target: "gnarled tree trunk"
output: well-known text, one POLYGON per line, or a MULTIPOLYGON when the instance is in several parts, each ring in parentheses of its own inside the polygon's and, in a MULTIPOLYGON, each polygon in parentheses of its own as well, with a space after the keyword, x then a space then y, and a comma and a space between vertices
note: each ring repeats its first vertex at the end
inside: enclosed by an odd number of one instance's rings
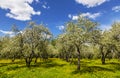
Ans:
POLYGON ((78 46, 77 50, 78 54, 78 61, 77 70, 80 70, 80 50, 78 46))
POLYGON ((101 58, 102 64, 105 64, 105 56, 103 52, 102 53, 102 57, 101 58))

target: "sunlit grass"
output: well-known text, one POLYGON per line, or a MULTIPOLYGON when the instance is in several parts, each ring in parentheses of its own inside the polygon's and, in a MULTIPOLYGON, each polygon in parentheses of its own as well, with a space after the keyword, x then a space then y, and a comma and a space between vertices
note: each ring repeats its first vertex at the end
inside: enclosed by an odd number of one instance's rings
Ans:
POLYGON ((89 60, 85 59, 81 60, 81 70, 79 71, 76 70, 76 65, 72 63, 72 64, 69 63, 59 59, 53 58, 54 59, 50 59, 46 62, 45 62, 38 60, 38 63, 35 65, 33 62, 30 68, 27 68, 25 65, 25 64, 24 60, 17 60, 13 63, 12 64, 11 60, 0 60, 0 78, 120 78, 120 62, 117 60, 116 59, 108 60, 107 61, 105 65, 102 65, 100 60, 99 59, 97 60, 89 60))

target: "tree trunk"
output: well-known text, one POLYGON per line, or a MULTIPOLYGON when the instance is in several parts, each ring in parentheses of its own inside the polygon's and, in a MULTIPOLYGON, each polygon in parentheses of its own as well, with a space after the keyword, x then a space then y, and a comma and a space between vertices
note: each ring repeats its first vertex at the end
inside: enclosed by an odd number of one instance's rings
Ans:
POLYGON ((77 48, 78 56, 78 61, 77 70, 80 70, 80 52, 79 48, 77 48))
POLYGON ((25 58, 27 68, 28 67, 30 67, 30 63, 32 62, 32 58, 28 57, 30 58, 25 58))
POLYGON ((72 55, 71 57, 70 64, 74 63, 73 62, 73 58, 74 59, 72 55))
POLYGON ((13 55, 12 62, 16 61, 15 60, 15 55, 13 55))
POLYGON ((100 46, 100 50, 102 57, 101 55, 101 60, 102 64, 105 64, 105 55, 103 51, 103 45, 100 46))
POLYGON ((69 56, 67 52, 66 55, 66 62, 69 62, 69 56))
POLYGON ((29 67, 30 67, 30 63, 28 62, 28 58, 25 58, 26 66, 29 67))
POLYGON ((105 57, 103 53, 102 54, 102 59, 101 57, 102 64, 105 64, 105 57))
POLYGON ((37 62, 38 56, 37 58, 36 56, 34 63, 35 65, 37 62))
POLYGON ((60 53, 60 59, 64 60, 64 56, 63 53, 60 53))
POLYGON ((66 54, 66 62, 68 62, 68 58, 66 54))
POLYGON ((15 60, 14 56, 12 59, 12 62, 16 61, 15 60))
POLYGON ((29 67, 30 67, 30 62, 26 62, 26 66, 29 67))

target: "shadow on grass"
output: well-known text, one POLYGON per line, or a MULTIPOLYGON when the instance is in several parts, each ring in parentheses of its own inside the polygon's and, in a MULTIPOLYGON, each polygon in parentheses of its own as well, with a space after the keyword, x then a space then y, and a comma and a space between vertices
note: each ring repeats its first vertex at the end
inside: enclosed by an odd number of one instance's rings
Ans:
POLYGON ((66 65, 67 64, 62 64, 54 63, 50 63, 48 64, 40 65, 45 68, 58 67, 62 67, 66 65))
MULTIPOLYGON (((88 64, 92 62, 90 61, 80 61, 80 62, 83 66, 88 64)), ((73 62, 76 66, 78 63, 77 61, 73 61, 73 62)))
POLYGON ((114 72, 115 74, 115 71, 111 69, 106 68, 98 66, 84 66, 83 69, 79 70, 76 70, 71 73, 73 74, 77 74, 78 73, 82 74, 87 73, 94 73, 98 71, 105 71, 114 72))
POLYGON ((106 64, 110 64, 113 68, 114 66, 114 70, 120 70, 120 63, 116 63, 113 62, 109 63, 106 64))
POLYGON ((32 66, 38 67, 36 66, 41 67, 47 68, 56 67, 62 67, 67 64, 61 64, 57 63, 52 60, 47 60, 49 61, 39 62, 35 65, 32 66))
POLYGON ((67 64, 60 64, 56 62, 55 62, 52 60, 46 60, 48 61, 37 62, 35 65, 33 61, 30 66, 31 67, 26 67, 26 65, 24 61, 19 61, 8 63, 0 63, 0 67, 2 67, 6 66, 6 70, 8 71, 15 70, 23 68, 27 68, 30 69, 40 67, 47 68, 58 67, 62 67, 67 64))
POLYGON ((0 67, 9 66, 10 65, 19 64, 20 65, 26 63, 23 61, 16 61, 16 62, 4 63, 0 63, 0 67))
POLYGON ((120 78, 120 76, 116 76, 113 78, 120 78))
POLYGON ((115 65, 119 65, 120 67, 120 63, 110 62, 112 63, 106 63, 108 64, 115 65))

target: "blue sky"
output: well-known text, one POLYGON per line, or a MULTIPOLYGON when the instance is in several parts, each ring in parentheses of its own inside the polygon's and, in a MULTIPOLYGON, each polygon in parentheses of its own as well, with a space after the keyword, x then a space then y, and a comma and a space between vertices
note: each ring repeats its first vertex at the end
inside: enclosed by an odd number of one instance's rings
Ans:
POLYGON ((77 20, 79 13, 82 17, 83 16, 87 17, 94 21, 98 22, 100 24, 100 28, 104 30, 107 29, 109 29, 111 25, 114 21, 120 21, 120 0, 0 0, 0 35, 10 34, 11 36, 12 32, 10 30, 12 25, 14 24, 17 25, 20 30, 23 30, 29 21, 34 21, 38 24, 42 23, 46 25, 50 30, 53 34, 54 35, 56 36, 61 33, 64 28, 65 23, 71 20, 77 20))

